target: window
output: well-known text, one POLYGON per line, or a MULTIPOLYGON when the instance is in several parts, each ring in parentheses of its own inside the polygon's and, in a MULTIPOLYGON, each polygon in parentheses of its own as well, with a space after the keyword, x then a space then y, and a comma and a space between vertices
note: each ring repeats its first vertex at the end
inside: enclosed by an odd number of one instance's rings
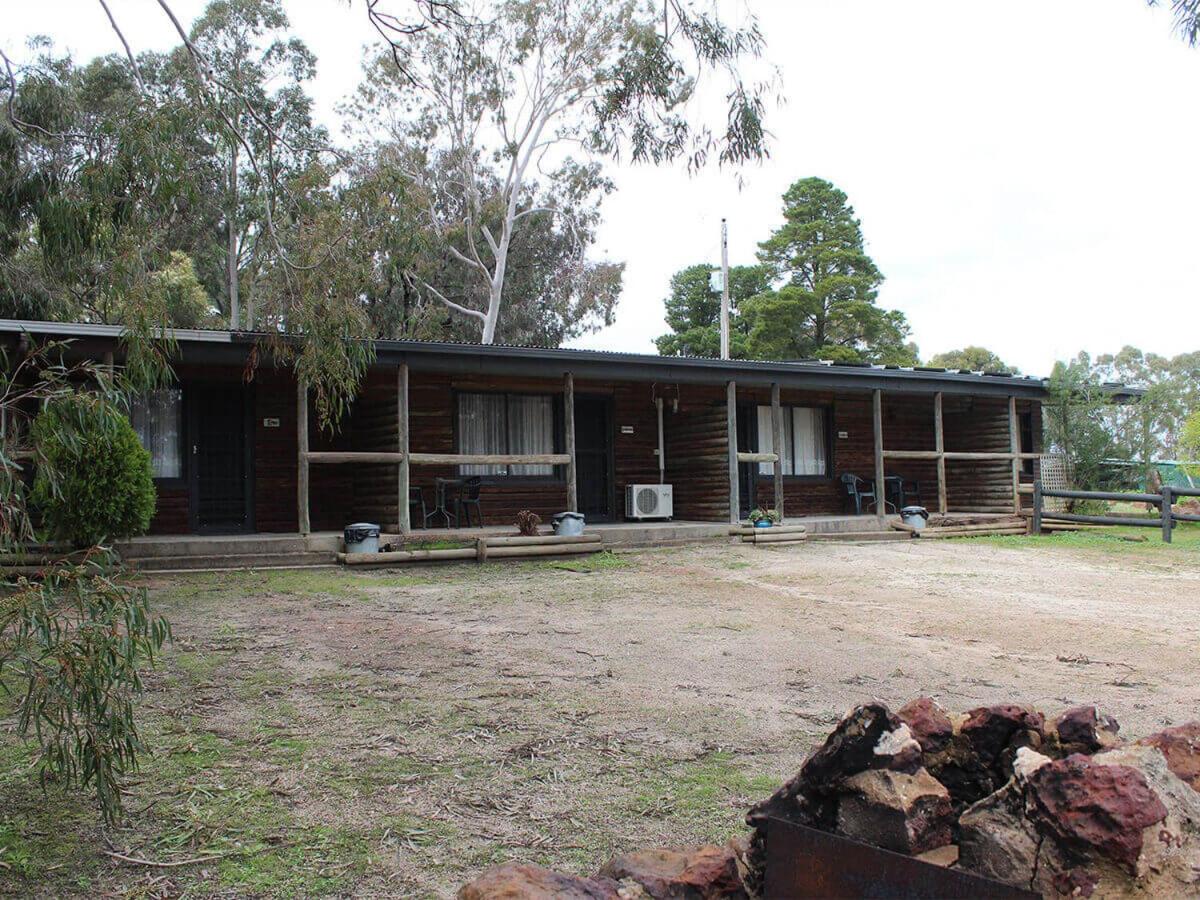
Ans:
POLYGON ((152 471, 153 477, 159 479, 177 479, 183 477, 182 440, 182 395, 180 389, 165 389, 150 392, 132 399, 130 411, 131 422, 142 444, 151 453, 152 471))
MULTIPOLYGON (((550 454, 556 452, 556 403, 553 395, 533 395, 465 393, 457 395, 457 452, 464 454, 550 454)), ((461 475, 508 476, 553 476, 555 467, 549 464, 515 465, 473 464, 458 467, 461 475)))
MULTIPOLYGON (((810 476, 823 476, 827 474, 826 412, 821 408, 796 407, 782 406, 781 411, 783 447, 781 457, 783 475, 810 476)), ((772 411, 770 406, 758 406, 758 451, 767 453, 774 452, 773 444, 772 411)), ((773 463, 759 463, 759 471, 763 474, 773 474, 773 463)))

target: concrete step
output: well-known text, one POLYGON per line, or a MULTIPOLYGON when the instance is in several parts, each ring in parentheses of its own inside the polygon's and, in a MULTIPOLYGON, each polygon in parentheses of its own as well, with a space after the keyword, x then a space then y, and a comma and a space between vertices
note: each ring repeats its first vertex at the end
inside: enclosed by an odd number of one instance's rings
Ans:
POLYGON ((312 552, 277 554, 238 553, 213 555, 152 556, 128 560, 129 564, 137 571, 156 572, 223 569, 258 569, 327 566, 336 564, 336 556, 333 552, 312 552))

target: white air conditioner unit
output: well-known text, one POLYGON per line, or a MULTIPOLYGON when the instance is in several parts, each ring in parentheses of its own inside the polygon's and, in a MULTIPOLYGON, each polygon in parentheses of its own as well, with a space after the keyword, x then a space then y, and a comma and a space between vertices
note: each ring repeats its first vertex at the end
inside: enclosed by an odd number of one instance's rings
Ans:
POLYGON ((668 484, 645 484, 641 485, 626 485, 626 519, 641 519, 660 518, 671 519, 673 515, 673 501, 672 486, 668 484))

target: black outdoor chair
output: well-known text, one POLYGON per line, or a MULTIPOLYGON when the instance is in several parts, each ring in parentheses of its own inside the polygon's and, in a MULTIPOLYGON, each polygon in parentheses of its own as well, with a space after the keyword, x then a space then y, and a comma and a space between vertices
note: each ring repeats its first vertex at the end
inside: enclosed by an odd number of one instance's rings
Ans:
POLYGON ((869 501, 877 506, 875 488, 871 483, 856 475, 849 473, 841 474, 841 480, 846 489, 848 496, 853 502, 856 515, 863 515, 863 501, 869 501))
POLYGON ((913 505, 919 506, 923 506, 921 491, 921 481, 913 479, 903 479, 901 485, 900 508, 913 505))
POLYGON ((471 527, 471 519, 470 510, 474 508, 477 524, 482 528, 482 517, 480 496, 482 481, 480 477, 476 476, 467 479, 463 484, 456 500, 455 511, 456 525, 465 520, 466 526, 471 527))
POLYGON ((409 494, 410 521, 420 522, 420 527, 425 527, 428 512, 421 487, 410 487, 409 494), (414 513, 419 510, 419 517, 415 516, 414 513))

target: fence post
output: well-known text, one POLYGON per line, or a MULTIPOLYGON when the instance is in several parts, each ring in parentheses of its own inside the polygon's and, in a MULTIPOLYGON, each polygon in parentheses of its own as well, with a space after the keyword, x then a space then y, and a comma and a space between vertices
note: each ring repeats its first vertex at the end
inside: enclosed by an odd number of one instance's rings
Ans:
POLYGON ((1167 543, 1172 543, 1172 534, 1173 520, 1172 507, 1173 501, 1172 490, 1169 485, 1164 484, 1161 489, 1161 505, 1162 533, 1163 541, 1167 543))
POLYGON ((1034 481, 1033 498, 1033 507, 1031 523, 1031 533, 1039 536, 1042 532, 1042 506, 1043 502, 1042 491, 1042 483, 1040 478, 1034 481))

